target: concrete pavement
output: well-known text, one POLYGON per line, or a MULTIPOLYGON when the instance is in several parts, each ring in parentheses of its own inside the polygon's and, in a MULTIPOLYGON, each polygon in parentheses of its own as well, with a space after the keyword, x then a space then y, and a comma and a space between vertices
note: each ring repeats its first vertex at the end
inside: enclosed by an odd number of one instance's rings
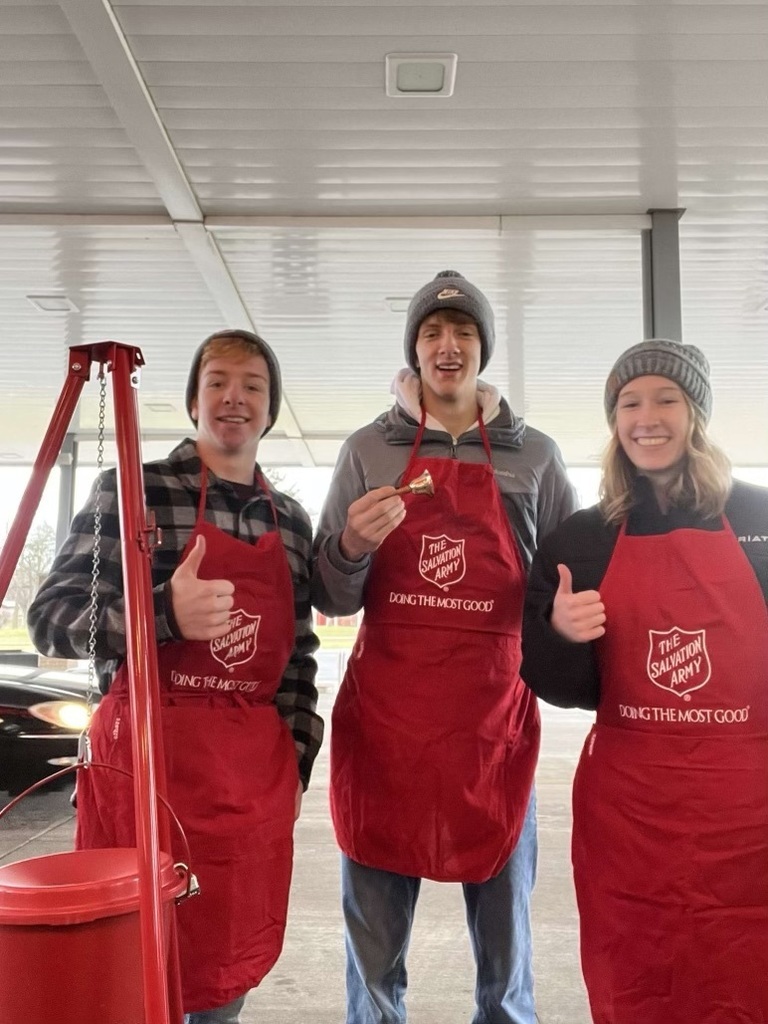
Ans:
MULTIPOLYGON (((328 812, 328 744, 319 758, 297 829, 295 874, 285 948, 281 959, 263 984, 249 996, 241 1024, 344 1024, 344 965, 343 932, 339 901, 339 859, 328 812)), ((541 1024, 590 1024, 578 963, 577 923, 569 860, 570 792, 572 775, 583 738, 590 725, 590 715, 576 711, 562 711, 542 706, 543 742, 537 779, 539 814, 539 878, 534 901, 534 928, 537 1007, 541 1024)), ((409 958, 409 1024, 469 1024, 473 1007, 474 968, 466 932, 460 886, 425 882, 420 898, 409 958)), ((0 825, 0 863, 71 848, 72 820, 66 792, 30 797, 0 825)), ((335 686, 329 681, 322 692, 320 712, 329 720, 335 686)), ((331 671, 337 659, 328 659, 331 671)))
MULTIPOLYGON (((327 745, 316 767, 298 827, 294 889, 284 952, 271 974, 249 998, 242 1024, 263 1024, 267 1021, 283 1024, 344 1024, 344 966, 343 929, 339 901, 339 858, 330 823, 327 795, 328 753, 327 745)), ((534 928, 537 1010, 541 1024, 589 1024, 590 1019, 578 964, 578 929, 569 858, 571 778, 591 716, 579 711, 563 711, 542 706, 543 738, 537 780, 539 836, 539 875, 534 901, 534 928)), ((422 887, 409 956, 408 1024, 468 1024, 473 1012, 474 966, 465 926, 461 886, 427 882, 422 887)), ((322 713, 329 717, 331 698, 324 694, 322 713)))

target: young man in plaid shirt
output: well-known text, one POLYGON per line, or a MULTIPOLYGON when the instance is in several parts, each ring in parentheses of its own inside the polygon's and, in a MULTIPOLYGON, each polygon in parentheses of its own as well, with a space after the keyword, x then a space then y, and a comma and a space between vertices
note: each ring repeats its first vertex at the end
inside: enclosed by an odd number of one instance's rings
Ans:
MULTIPOLYGON (((282 946, 291 873, 293 825, 322 739, 323 724, 316 712, 316 648, 309 601, 311 526, 303 507, 268 484, 256 463, 259 440, 275 423, 281 400, 280 367, 264 340, 247 331, 227 330, 211 335, 196 352, 189 376, 185 405, 197 429, 163 460, 144 465, 145 498, 163 535, 152 566, 163 731, 170 800, 185 829, 202 895, 180 906, 178 918, 183 997, 187 1024, 236 1024, 248 990, 258 984, 275 963, 282 946)), ((101 544, 98 589, 96 648, 103 698, 90 730, 94 759, 131 769, 131 721, 125 663, 126 643, 116 473, 110 470, 101 481, 101 544)), ((29 610, 29 626, 36 647, 48 656, 87 658, 96 499, 95 487, 29 610)), ((135 846, 132 786, 120 774, 95 771, 82 774, 78 786, 77 842, 80 847, 135 846)))

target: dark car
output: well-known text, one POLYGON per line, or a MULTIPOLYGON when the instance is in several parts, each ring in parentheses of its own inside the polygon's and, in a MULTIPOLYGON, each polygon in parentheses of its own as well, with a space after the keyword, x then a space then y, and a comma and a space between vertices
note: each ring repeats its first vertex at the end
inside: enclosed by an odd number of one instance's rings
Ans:
MULTIPOLYGON (((38 667, 38 656, 21 652, 0 652, 0 789, 13 791, 74 761, 77 755, 79 738, 88 719, 87 695, 87 670, 82 668, 58 669, 38 667)), ((97 686, 93 697, 94 707, 99 697, 97 686)))

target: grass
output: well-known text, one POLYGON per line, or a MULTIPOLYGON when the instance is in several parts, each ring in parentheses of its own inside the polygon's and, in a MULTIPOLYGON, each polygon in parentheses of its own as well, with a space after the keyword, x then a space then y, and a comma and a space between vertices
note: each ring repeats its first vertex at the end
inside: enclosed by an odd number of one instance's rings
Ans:
POLYGON ((10 627, 5 627, 0 630, 0 650, 21 650, 30 651, 34 650, 33 646, 26 628, 11 629, 10 627))
POLYGON ((315 630, 321 642, 321 646, 325 649, 351 649, 353 645, 358 631, 357 627, 349 626, 316 626, 315 630))

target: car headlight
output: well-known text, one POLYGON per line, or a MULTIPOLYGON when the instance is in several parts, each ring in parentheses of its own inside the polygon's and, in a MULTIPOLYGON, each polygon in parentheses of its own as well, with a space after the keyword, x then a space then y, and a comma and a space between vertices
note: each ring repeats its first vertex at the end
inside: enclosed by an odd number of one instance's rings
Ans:
POLYGON ((75 701, 58 700, 40 703, 29 707, 29 713, 40 720, 72 732, 79 732, 86 728, 91 716, 91 712, 86 704, 75 701))

